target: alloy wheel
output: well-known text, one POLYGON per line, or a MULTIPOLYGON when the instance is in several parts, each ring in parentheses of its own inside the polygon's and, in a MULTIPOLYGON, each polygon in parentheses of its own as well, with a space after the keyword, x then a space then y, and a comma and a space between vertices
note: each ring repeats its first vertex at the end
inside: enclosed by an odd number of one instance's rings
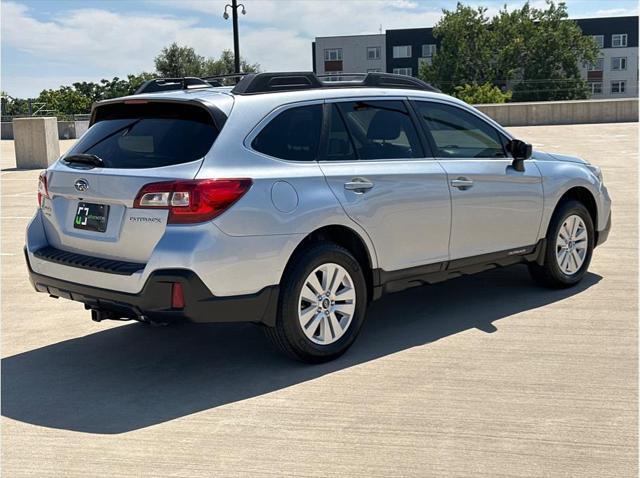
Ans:
POLYGON ((319 345, 329 345, 340 339, 348 329, 355 313, 356 303, 356 295, 353 280, 344 267, 334 263, 327 263, 319 266, 311 272, 305 281, 300 293, 298 303, 298 317, 301 328, 308 339, 319 345))

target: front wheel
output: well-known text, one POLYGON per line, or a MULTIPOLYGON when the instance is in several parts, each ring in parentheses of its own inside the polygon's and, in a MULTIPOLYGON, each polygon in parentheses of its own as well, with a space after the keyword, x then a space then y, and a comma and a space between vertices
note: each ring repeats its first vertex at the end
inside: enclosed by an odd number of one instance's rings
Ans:
POLYGON ((567 201, 559 206, 551 219, 546 238, 546 249, 543 264, 529 263, 529 269, 534 279, 543 285, 554 288, 564 288, 572 286, 578 283, 586 273, 590 263, 594 246, 594 226, 589 212, 583 204, 577 201, 567 201))
POLYGON ((349 251, 333 243, 319 243, 313 245, 295 257, 285 272, 281 285, 280 296, 276 326, 266 329, 266 335, 279 350, 292 357, 306 362, 317 363, 328 361, 338 357, 346 351, 355 339, 363 322, 367 303, 366 284, 361 266, 349 251))

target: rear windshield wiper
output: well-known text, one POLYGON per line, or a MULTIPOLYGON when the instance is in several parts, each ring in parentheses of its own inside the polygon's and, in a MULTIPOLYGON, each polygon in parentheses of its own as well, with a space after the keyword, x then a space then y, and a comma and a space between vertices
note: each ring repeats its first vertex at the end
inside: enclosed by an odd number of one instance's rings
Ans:
POLYGON ((99 157, 95 155, 91 154, 86 154, 81 153, 77 154, 74 154, 67 156, 61 159, 66 163, 71 164, 78 164, 96 167, 104 167, 104 161, 99 157))

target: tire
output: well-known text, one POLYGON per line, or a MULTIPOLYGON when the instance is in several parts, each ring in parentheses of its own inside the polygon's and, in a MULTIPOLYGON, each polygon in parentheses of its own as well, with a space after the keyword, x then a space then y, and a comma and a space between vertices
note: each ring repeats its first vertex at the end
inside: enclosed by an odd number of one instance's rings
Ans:
POLYGON ((592 255, 595 235, 593 222, 588 210, 580 201, 570 200, 560 204, 554 213, 549 225, 546 237, 546 248, 542 265, 535 262, 529 263, 529 270, 534 280, 544 286, 557 289, 570 287, 579 283, 588 270, 592 255), (563 237, 568 233, 575 233, 566 242, 563 237), (576 231, 568 231, 573 225, 577 225, 576 231), (586 240, 581 239, 583 229, 586 234, 586 240), (560 237, 561 227, 563 231, 560 237))
POLYGON ((327 242, 320 242, 312 245, 295 256, 285 270, 281 284, 276 325, 265 329, 266 335, 279 351, 295 359, 309 363, 320 363, 332 360, 343 354, 353 343, 364 321, 367 303, 367 294, 366 283, 361 266, 349 251, 335 244, 327 242), (340 284, 326 289, 332 291, 329 296, 319 300, 317 295, 309 293, 317 288, 310 285, 325 281, 325 277, 333 277, 335 273, 337 277, 344 277, 340 284), (311 294, 314 304, 306 300, 311 294), (307 324, 305 332, 303 324, 307 324), (342 313, 350 310, 349 314, 342 313))

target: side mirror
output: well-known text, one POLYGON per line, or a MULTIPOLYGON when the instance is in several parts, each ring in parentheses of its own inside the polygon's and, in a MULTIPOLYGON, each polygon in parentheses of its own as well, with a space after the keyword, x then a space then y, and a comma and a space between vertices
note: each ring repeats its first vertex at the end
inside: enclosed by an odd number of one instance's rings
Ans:
POLYGON ((514 159, 512 165, 515 170, 520 172, 524 171, 524 160, 531 158, 532 154, 532 145, 523 141, 516 139, 512 139, 507 143, 506 148, 511 154, 514 159))

